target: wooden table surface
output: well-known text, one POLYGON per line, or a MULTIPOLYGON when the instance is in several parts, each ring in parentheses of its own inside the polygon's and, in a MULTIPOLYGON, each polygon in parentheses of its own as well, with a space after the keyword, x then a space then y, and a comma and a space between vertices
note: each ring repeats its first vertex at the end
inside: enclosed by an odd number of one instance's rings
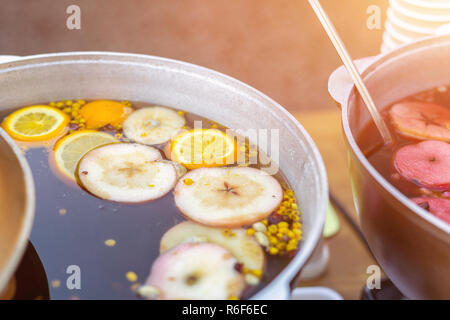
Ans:
MULTIPOLYGON (((299 286, 323 286, 331 288, 337 291, 346 299, 358 299, 369 275, 366 272, 368 265, 378 265, 364 244, 342 214, 338 212, 341 227, 338 233, 325 241, 330 250, 330 261, 326 272, 319 278, 313 281, 299 283, 299 286)), ((351 214, 354 220, 359 221, 354 207, 347 164, 347 151, 341 124, 340 110, 336 109, 330 110, 293 114, 306 129, 314 140, 321 153, 327 169, 330 190, 351 214)))

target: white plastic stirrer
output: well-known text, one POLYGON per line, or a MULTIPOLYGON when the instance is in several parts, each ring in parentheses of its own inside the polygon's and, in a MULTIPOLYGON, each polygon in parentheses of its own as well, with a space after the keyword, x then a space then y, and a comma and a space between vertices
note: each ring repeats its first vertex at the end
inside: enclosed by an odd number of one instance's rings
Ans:
POLYGON ((344 44, 338 34, 334 26, 318 0, 309 0, 309 2, 337 51, 347 70, 350 74, 374 122, 385 144, 389 144, 393 141, 391 135, 387 126, 375 105, 371 96, 352 60, 344 44))

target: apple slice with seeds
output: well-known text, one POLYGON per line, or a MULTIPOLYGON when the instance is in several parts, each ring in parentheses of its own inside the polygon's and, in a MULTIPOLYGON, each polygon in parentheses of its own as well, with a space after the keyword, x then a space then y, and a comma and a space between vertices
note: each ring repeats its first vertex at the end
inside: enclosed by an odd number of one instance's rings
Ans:
POLYGON ((446 141, 450 141, 450 110, 440 105, 433 103, 411 101, 409 102, 403 102, 393 105, 389 111, 390 118, 393 124, 403 135, 423 140, 429 140, 427 139, 446 141))
POLYGON ((446 142, 429 140, 415 144, 407 145, 398 150, 394 156, 394 166, 401 176, 419 186, 434 190, 442 191, 450 189, 450 145, 446 142))
POLYGON ((238 262, 229 251, 222 247, 211 243, 186 243, 181 244, 159 256, 152 266, 151 273, 146 282, 146 285, 157 288, 159 291, 158 299, 180 299, 201 300, 205 299, 218 300, 224 300, 232 297, 239 298, 246 285, 244 275, 236 269, 238 262))
POLYGON ((206 242, 215 244, 223 247, 230 251, 237 260, 250 270, 258 270, 263 271, 265 264, 265 255, 263 250, 255 238, 247 234, 245 229, 230 229, 214 228, 202 225, 189 221, 185 221, 176 225, 167 231, 162 237, 160 245, 160 252, 163 253, 182 243, 193 242, 206 242))
POLYGON ((158 149, 148 146, 131 143, 117 143, 99 147, 88 152, 81 160, 78 166, 78 176, 82 185, 91 193, 100 198, 117 202, 134 203, 149 201, 157 199, 168 193, 175 185, 177 178, 177 173, 175 168, 172 164, 159 161, 161 159, 161 155, 158 149))
POLYGON ((282 199, 282 189, 278 181, 264 171, 252 168, 238 167, 225 167, 221 168, 201 168, 190 171, 179 180, 174 190, 175 202, 180 211, 188 218, 201 224, 217 227, 236 228, 252 224, 267 217, 278 208, 282 199))

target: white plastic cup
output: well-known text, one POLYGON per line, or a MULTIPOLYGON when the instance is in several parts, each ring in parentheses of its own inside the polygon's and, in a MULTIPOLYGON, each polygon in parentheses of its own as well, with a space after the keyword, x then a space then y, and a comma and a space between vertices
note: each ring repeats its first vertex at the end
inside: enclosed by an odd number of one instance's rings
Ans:
POLYGON ((430 36, 436 34, 438 29, 445 25, 450 24, 450 0, 390 0, 389 5, 381 49, 382 52, 387 52, 403 44, 412 42, 424 37, 430 36))
POLYGON ((433 23, 448 23, 450 20, 450 8, 449 3, 439 2, 435 2, 432 0, 427 1, 415 0, 390 0, 390 7, 402 14, 408 17, 418 20, 433 23))
POLYGON ((448 24, 441 26, 438 30, 437 28, 436 35, 443 35, 450 34, 450 24, 448 24))

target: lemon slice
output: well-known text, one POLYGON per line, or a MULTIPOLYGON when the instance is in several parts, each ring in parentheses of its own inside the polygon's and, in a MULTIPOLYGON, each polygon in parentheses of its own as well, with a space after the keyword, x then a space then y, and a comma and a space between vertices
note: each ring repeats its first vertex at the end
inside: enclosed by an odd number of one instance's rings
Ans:
POLYGON ((97 147, 108 144, 119 142, 114 137, 106 133, 92 130, 83 130, 81 131, 77 131, 64 137, 57 142, 54 148, 54 158, 57 168, 66 176, 74 180, 75 180, 75 171, 80 160, 87 152, 97 147))
POLYGON ((25 141, 36 141, 47 140, 55 137, 62 132, 71 119, 64 113, 58 109, 43 105, 36 105, 19 109, 8 116, 2 124, 2 126, 9 135, 15 139, 25 141))
POLYGON ((182 133, 174 138, 171 144, 170 153, 171 160, 178 162, 190 169, 202 167, 213 167, 229 165, 235 163, 236 146, 233 138, 220 130, 212 129, 194 129, 182 133))

